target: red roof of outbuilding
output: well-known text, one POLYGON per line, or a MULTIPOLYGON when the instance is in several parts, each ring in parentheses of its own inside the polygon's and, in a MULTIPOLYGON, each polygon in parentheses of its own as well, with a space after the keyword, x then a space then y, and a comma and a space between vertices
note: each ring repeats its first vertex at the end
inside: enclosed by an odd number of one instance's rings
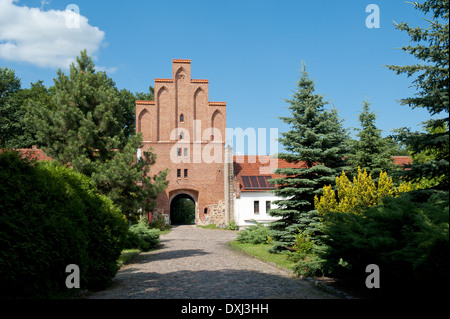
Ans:
POLYGON ((22 158, 27 158, 39 161, 51 161, 53 160, 51 157, 44 153, 44 151, 38 148, 34 147, 30 149, 17 149, 20 155, 21 153, 22 158))

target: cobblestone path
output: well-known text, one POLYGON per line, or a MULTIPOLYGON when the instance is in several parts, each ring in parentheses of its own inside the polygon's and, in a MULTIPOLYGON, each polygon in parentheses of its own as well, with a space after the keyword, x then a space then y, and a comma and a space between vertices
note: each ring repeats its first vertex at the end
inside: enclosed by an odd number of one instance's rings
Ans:
POLYGON ((121 268, 109 289, 94 293, 86 298, 100 299, 104 298, 113 299, 173 299, 272 299, 317 298, 321 299, 336 298, 332 295, 318 289, 308 282, 294 278, 286 272, 242 253, 232 250, 226 243, 236 238, 236 232, 221 230, 210 230, 188 225, 174 227, 169 234, 161 236, 162 249, 141 254, 134 259, 132 263, 121 268))

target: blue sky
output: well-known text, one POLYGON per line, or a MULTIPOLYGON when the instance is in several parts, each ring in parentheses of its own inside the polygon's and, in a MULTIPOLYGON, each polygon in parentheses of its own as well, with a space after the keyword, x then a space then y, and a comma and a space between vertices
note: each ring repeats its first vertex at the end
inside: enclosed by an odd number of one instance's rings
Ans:
POLYGON ((423 15, 410 4, 399 0, 323 0, 311 1, 301 0, 257 1, 249 0, 233 1, 151 1, 19 0, 0 0, 0 5, 13 9, 28 7, 28 13, 22 10, 23 21, 16 19, 8 25, 2 25, 0 11, 0 28, 11 31, 9 36, 0 34, 0 66, 14 69, 25 87, 40 79, 48 86, 52 85, 58 68, 59 59, 51 55, 59 50, 70 58, 74 58, 84 46, 91 48, 90 52, 98 68, 107 72, 120 89, 124 88, 134 92, 147 90, 155 78, 171 78, 171 59, 192 59, 192 78, 209 79, 209 101, 227 101, 227 128, 278 128, 279 132, 287 131, 288 127, 277 117, 289 115, 286 101, 296 88, 301 62, 305 62, 307 70, 316 82, 316 93, 323 94, 337 108, 346 128, 359 127, 358 117, 362 101, 367 97, 377 115, 377 125, 386 136, 392 129, 406 126, 416 130, 421 130, 420 122, 430 118, 426 111, 402 106, 396 101, 414 94, 410 86, 412 80, 403 75, 397 75, 382 65, 391 64, 405 65, 419 62, 399 48, 409 42, 408 34, 395 29, 393 22, 409 22, 412 26, 423 25, 423 15), (76 35, 68 32, 61 24, 53 23, 50 14, 64 11, 69 4, 76 4, 84 20, 76 35), (365 22, 368 15, 365 10, 370 3, 378 5, 380 12, 380 28, 367 28, 365 22), (33 46, 43 49, 37 53, 27 47, 8 55, 1 47, 9 42, 17 46, 34 38, 33 46), (38 17, 29 31, 25 28, 31 8, 38 10, 49 19, 41 23, 38 17), (34 60, 33 54, 39 55, 39 63, 34 60), (46 44, 58 36, 60 40, 46 44))

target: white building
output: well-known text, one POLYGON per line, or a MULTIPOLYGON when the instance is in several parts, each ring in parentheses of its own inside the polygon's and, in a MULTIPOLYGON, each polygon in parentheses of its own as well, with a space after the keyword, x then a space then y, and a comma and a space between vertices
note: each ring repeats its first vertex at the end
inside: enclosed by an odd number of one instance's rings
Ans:
MULTIPOLYGON (((272 217, 266 212, 270 209, 276 208, 274 201, 282 198, 275 195, 272 191, 276 188, 267 182, 270 179, 282 177, 274 173, 277 168, 295 168, 306 167, 303 163, 292 164, 280 159, 273 158, 268 156, 239 155, 233 157, 233 164, 234 192, 232 200, 233 202, 233 214, 236 225, 241 228, 256 224, 256 222, 265 224, 278 219, 278 217, 272 217)), ((401 166, 411 162, 410 157, 404 156, 394 156, 393 160, 395 164, 401 166)))
POLYGON ((301 167, 301 164, 290 164, 282 160, 266 156, 234 156, 233 160, 234 186, 234 196, 233 200, 234 208, 234 219, 237 226, 241 227, 245 227, 256 224, 256 222, 265 224, 280 218, 268 215, 268 210, 277 207, 273 202, 281 198, 276 195, 272 191, 276 188, 267 181, 280 176, 273 173, 277 168, 296 167, 301 167))
POLYGON ((267 191, 254 192, 248 191, 241 193, 240 198, 236 198, 234 204, 235 222, 239 227, 243 227, 255 224, 255 221, 259 223, 267 223, 274 220, 278 218, 270 216, 267 212, 268 210, 276 207, 273 203, 273 201, 279 199, 276 195, 267 191))

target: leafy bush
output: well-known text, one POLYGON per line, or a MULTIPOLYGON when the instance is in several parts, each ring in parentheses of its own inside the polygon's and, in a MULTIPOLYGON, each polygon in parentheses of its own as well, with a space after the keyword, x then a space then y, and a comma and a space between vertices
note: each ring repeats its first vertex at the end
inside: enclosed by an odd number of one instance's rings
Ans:
POLYGON ((336 192, 332 189, 331 185, 323 187, 323 194, 319 199, 316 195, 314 200, 317 211, 322 216, 329 212, 361 213, 368 207, 378 205, 384 197, 396 197, 400 194, 413 190, 413 187, 410 182, 403 182, 397 187, 395 187, 391 177, 388 176, 386 172, 381 171, 377 184, 372 180, 372 176, 358 167, 358 175, 353 179, 353 183, 349 180, 344 171, 341 176, 336 178, 336 192))
POLYGON ((0 275, 1 297, 6 298, 46 298, 65 290, 65 280, 68 275, 65 271, 67 265, 74 264, 79 265, 81 288, 98 288, 106 286, 115 275, 117 268, 116 261, 121 251, 126 234, 126 224, 121 213, 108 198, 99 195, 89 178, 55 163, 41 162, 37 163, 22 159, 17 152, 0 152, 0 275))
POLYGON ((242 243, 261 244, 262 244, 266 243, 268 239, 271 234, 271 230, 267 227, 262 224, 256 222, 256 225, 252 225, 248 227, 239 233, 237 238, 236 240, 242 243))
POLYGON ((323 267, 324 260, 318 255, 317 251, 321 249, 323 246, 318 246, 312 238, 311 235, 304 231, 303 232, 298 229, 299 233, 295 234, 295 244, 293 248, 293 252, 291 254, 290 259, 294 261, 296 264, 293 268, 293 270, 296 275, 307 276, 320 276, 324 274, 323 267))
POLYGON ((367 208, 365 212, 361 215, 349 213, 330 213, 326 215, 325 240, 327 247, 321 257, 326 260, 325 267, 336 277, 356 277, 364 284, 365 267, 370 264, 378 264, 383 275, 384 287, 397 289, 410 283, 419 285, 433 284, 437 278, 441 283, 449 281, 449 205, 448 192, 442 192, 421 190, 403 194, 397 198, 385 197, 380 205, 367 208))
POLYGON ((158 214, 156 220, 148 222, 149 228, 155 228, 160 230, 161 231, 165 230, 171 227, 170 225, 166 225, 166 223, 165 218, 163 213, 159 213, 161 214, 158 214))
POLYGON ((238 230, 239 227, 236 224, 234 220, 231 220, 227 226, 226 229, 229 230, 238 230))
POLYGON ((293 268, 294 274, 298 275, 310 277, 317 276, 322 276, 324 273, 323 265, 325 261, 321 257, 315 254, 300 254, 297 261, 295 266, 293 268))
POLYGON ((139 249, 143 251, 147 251, 156 246, 159 242, 160 233, 159 229, 151 229, 147 226, 145 222, 139 221, 137 224, 130 226, 127 237, 126 248, 135 248, 139 249))

